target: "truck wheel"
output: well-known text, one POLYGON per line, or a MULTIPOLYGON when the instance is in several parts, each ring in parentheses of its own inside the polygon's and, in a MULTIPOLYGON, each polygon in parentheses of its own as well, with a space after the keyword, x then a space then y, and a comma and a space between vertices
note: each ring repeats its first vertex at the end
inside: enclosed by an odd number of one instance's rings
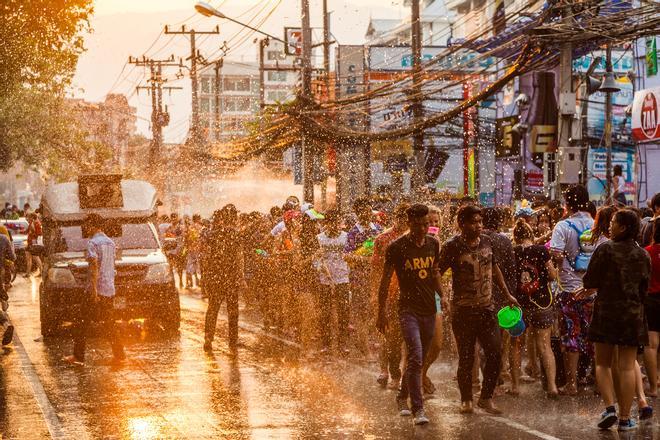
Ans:
POLYGON ((177 300, 170 303, 161 309, 161 312, 158 317, 158 321, 167 335, 173 335, 177 334, 180 326, 180 305, 177 297, 177 300))
POLYGON ((48 307, 47 302, 45 299, 45 295, 42 288, 40 288, 40 311, 41 333, 44 337, 55 336, 59 328, 59 322, 48 311, 48 307))

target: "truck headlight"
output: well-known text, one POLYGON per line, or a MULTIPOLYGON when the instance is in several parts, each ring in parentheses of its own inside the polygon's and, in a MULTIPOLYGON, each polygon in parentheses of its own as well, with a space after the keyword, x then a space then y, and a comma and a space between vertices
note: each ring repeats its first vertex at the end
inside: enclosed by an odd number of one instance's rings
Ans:
POLYGON ((67 287, 76 286, 77 284, 74 276, 70 269, 66 268, 52 268, 48 270, 48 279, 49 283, 58 286, 63 286, 67 287))
POLYGON ((156 283, 169 283, 172 279, 172 274, 170 266, 168 263, 162 263, 149 266, 148 270, 145 277, 145 282, 156 283))

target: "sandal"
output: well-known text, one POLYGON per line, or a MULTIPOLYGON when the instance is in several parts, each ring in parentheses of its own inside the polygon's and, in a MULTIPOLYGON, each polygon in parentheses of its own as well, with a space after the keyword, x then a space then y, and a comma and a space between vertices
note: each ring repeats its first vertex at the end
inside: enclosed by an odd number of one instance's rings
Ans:
POLYGON ((515 391, 510 389, 507 389, 505 392, 505 394, 515 397, 517 397, 521 394, 520 393, 519 391, 515 391))

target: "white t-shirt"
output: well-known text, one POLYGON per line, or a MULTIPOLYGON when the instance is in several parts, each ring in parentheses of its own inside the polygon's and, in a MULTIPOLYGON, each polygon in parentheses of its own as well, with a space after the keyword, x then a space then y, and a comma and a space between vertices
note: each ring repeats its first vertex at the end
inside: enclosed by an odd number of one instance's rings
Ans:
POLYGON ((347 263, 343 260, 345 246, 347 241, 347 232, 342 232, 336 237, 329 237, 323 232, 316 236, 322 253, 321 259, 318 263, 317 268, 319 272, 319 277, 321 285, 340 284, 345 284, 349 282, 349 268, 347 263), (322 263, 324 263, 330 273, 331 277, 328 277, 322 263))
POLYGON ((550 248, 555 251, 561 252, 565 255, 559 270, 559 276, 563 291, 572 292, 583 287, 582 276, 583 272, 576 272, 572 267, 569 261, 574 261, 580 251, 577 232, 568 224, 566 220, 570 221, 577 228, 582 231, 593 227, 593 220, 589 214, 585 212, 578 212, 567 219, 560 221, 555 225, 550 243, 550 248))
POLYGON ((270 233, 273 237, 277 237, 278 236, 285 231, 286 231, 286 226, 284 221, 280 221, 273 227, 270 233))

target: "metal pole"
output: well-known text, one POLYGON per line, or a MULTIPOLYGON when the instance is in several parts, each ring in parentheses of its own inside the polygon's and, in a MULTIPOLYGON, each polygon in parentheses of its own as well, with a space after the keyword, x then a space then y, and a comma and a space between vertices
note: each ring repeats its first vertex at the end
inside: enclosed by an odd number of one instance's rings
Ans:
MULTIPOLYGON (((612 93, 608 91, 606 94, 605 111, 604 134, 604 139, 606 150, 606 203, 612 203, 611 197, 612 193, 612 93)), ((613 73, 612 62, 612 58, 611 45, 608 43, 606 50, 606 75, 613 73)))
POLYGON ((215 75, 214 80, 214 104, 215 110, 214 114, 215 118, 214 125, 214 135, 215 141, 219 141, 220 135, 220 114, 221 110, 220 103, 220 97, 221 79, 220 72, 223 65, 223 60, 221 59, 216 61, 214 67, 214 71, 215 75))
MULTIPOLYGON (((302 55, 301 79, 303 105, 306 106, 308 101, 312 100, 311 85, 311 34, 309 4, 309 0, 301 0, 302 55)), ((303 198, 304 202, 314 203, 313 165, 314 156, 312 146, 307 141, 303 127, 301 138, 303 157, 303 198)))
MULTIPOLYGON (((328 10, 327 0, 323 0, 323 51, 324 79, 326 98, 328 101, 330 98, 330 18, 328 10)), ((327 181, 328 177, 327 156, 327 150, 328 146, 324 145, 320 152, 320 161, 322 173, 321 188, 321 208, 325 209, 327 201, 327 181)))
POLYGON ((152 163, 156 164, 160 157, 162 149, 162 141, 163 137, 162 133, 163 121, 162 94, 162 67, 159 62, 157 69, 156 81, 157 101, 157 139, 155 151, 155 155, 154 159, 152 163))
POLYGON ((150 154, 150 162, 152 167, 155 164, 158 152, 160 140, 159 139, 158 107, 158 100, 156 90, 156 70, 153 62, 150 63, 151 80, 151 84, 152 112, 151 116, 152 132, 152 144, 150 154))
POLYGON ((190 69, 192 92, 192 136, 194 143, 198 143, 200 139, 199 136, 199 110, 198 93, 197 70, 197 59, 195 35, 195 30, 190 30, 191 56, 191 71, 190 69))
POLYGON ((259 39, 259 75, 260 81, 259 88, 259 105, 262 112, 265 108, 265 86, 264 69, 265 57, 264 55, 265 47, 267 44, 267 39, 259 39))
MULTIPOLYGON (((412 0, 411 35, 413 78, 412 84, 413 96, 412 104, 413 118, 413 123, 417 124, 423 118, 423 106, 421 84, 421 60, 422 56, 421 39, 420 4, 419 0, 412 0)), ((419 190, 424 184, 424 131, 420 129, 413 134, 413 147, 415 163, 412 176, 412 186, 413 192, 419 190)))
MULTIPOLYGON (((573 74, 572 70, 573 54, 573 45, 569 42, 561 44, 560 53, 559 88, 560 103, 559 101, 559 113, 557 138, 557 152, 544 154, 545 161, 544 166, 547 166, 546 175, 554 178, 550 190, 550 197, 555 200, 561 198, 561 175, 562 161, 566 159, 571 145, 572 125, 573 115, 569 109, 565 108, 562 101, 573 95, 573 74)), ((571 6, 570 2, 562 9, 563 23, 573 23, 571 6)))

